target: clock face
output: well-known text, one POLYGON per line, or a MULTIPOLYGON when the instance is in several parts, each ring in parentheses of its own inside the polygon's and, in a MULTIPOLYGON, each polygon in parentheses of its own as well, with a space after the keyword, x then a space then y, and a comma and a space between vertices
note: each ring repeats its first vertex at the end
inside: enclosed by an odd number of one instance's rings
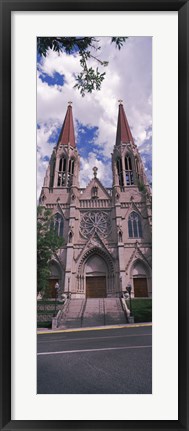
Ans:
POLYGON ((95 211, 97 212, 88 212, 83 215, 80 225, 80 229, 81 233, 85 238, 89 238, 91 236, 96 232, 101 236, 105 238, 106 237, 110 234, 111 228, 111 224, 109 215, 105 212, 95 211))

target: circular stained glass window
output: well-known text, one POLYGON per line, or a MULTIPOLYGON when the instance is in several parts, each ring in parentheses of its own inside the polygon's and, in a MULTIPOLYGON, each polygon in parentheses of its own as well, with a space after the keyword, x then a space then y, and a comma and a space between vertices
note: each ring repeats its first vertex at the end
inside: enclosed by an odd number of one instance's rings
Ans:
POLYGON ((111 224, 110 219, 108 214, 104 212, 88 212, 83 215, 80 225, 80 230, 82 235, 86 238, 87 238, 92 235, 95 231, 96 232, 101 236, 105 238, 106 237, 110 234, 111 228, 111 224))

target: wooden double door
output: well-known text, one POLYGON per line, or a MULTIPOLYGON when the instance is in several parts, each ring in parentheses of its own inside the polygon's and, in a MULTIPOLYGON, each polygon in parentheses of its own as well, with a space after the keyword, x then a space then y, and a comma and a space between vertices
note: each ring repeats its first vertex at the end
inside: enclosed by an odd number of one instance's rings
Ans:
POLYGON ((146 278, 135 278, 133 279, 134 283, 134 296, 137 297, 148 297, 147 280, 146 278))
POLYGON ((56 297, 56 293, 55 284, 60 281, 56 278, 53 279, 49 279, 48 292, 49 299, 50 298, 54 298, 56 297))
POLYGON ((95 276, 93 277, 86 277, 86 298, 105 298, 106 296, 106 277, 104 276, 95 276))

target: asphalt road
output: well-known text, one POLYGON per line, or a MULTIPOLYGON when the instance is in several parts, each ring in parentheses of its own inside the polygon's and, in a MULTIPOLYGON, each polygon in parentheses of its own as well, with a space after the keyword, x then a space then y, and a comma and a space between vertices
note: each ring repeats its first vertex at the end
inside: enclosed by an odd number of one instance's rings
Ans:
POLYGON ((147 394, 152 393, 152 328, 148 326, 146 327, 131 327, 73 332, 54 333, 42 334, 38 334, 37 377, 37 394, 147 394))

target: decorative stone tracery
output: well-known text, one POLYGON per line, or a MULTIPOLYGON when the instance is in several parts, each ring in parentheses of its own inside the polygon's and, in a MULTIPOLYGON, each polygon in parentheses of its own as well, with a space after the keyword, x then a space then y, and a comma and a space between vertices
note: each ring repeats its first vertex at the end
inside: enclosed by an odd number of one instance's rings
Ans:
POLYGON ((80 231, 82 235, 86 238, 88 238, 94 234, 94 232, 96 232, 101 236, 105 238, 110 234, 111 230, 111 223, 110 219, 109 214, 103 211, 103 212, 98 211, 94 211, 92 212, 86 212, 83 216, 80 225, 80 231))
MULTIPOLYGON (((60 265, 60 273, 52 273, 50 279, 57 278, 62 291, 71 292, 73 298, 86 298, 88 277, 106 277, 106 290, 107 296, 119 296, 124 289, 128 282, 133 282, 137 275, 133 271, 140 270, 143 261, 148 281, 148 292, 151 293, 151 241, 151 194, 145 174, 143 164, 131 134, 121 100, 120 101, 116 140, 112 155, 113 184, 111 189, 103 186, 97 176, 97 167, 93 167, 93 177, 86 188, 79 189, 79 155, 76 147, 71 104, 69 103, 65 119, 58 142, 54 149, 44 181, 40 202, 46 208, 52 210, 52 227, 66 239, 64 245, 55 256, 60 265), (101 257, 106 271, 94 270, 87 276, 87 261, 91 258, 95 260, 95 256, 101 257), (145 193, 139 189, 139 178, 145 187, 145 193), (140 259, 140 266, 134 267, 140 259), (134 242, 137 237, 138 243, 134 242)), ((146 275, 139 271, 138 275, 146 275)))
POLYGON ((85 265, 88 259, 94 255, 96 255, 104 259, 108 269, 107 278, 107 294, 112 293, 114 292, 115 284, 114 264, 112 259, 110 255, 106 252, 104 250, 100 249, 97 247, 93 247, 84 254, 81 259, 79 264, 78 271, 77 282, 78 280, 77 292, 80 293, 84 293, 85 289, 85 265))

